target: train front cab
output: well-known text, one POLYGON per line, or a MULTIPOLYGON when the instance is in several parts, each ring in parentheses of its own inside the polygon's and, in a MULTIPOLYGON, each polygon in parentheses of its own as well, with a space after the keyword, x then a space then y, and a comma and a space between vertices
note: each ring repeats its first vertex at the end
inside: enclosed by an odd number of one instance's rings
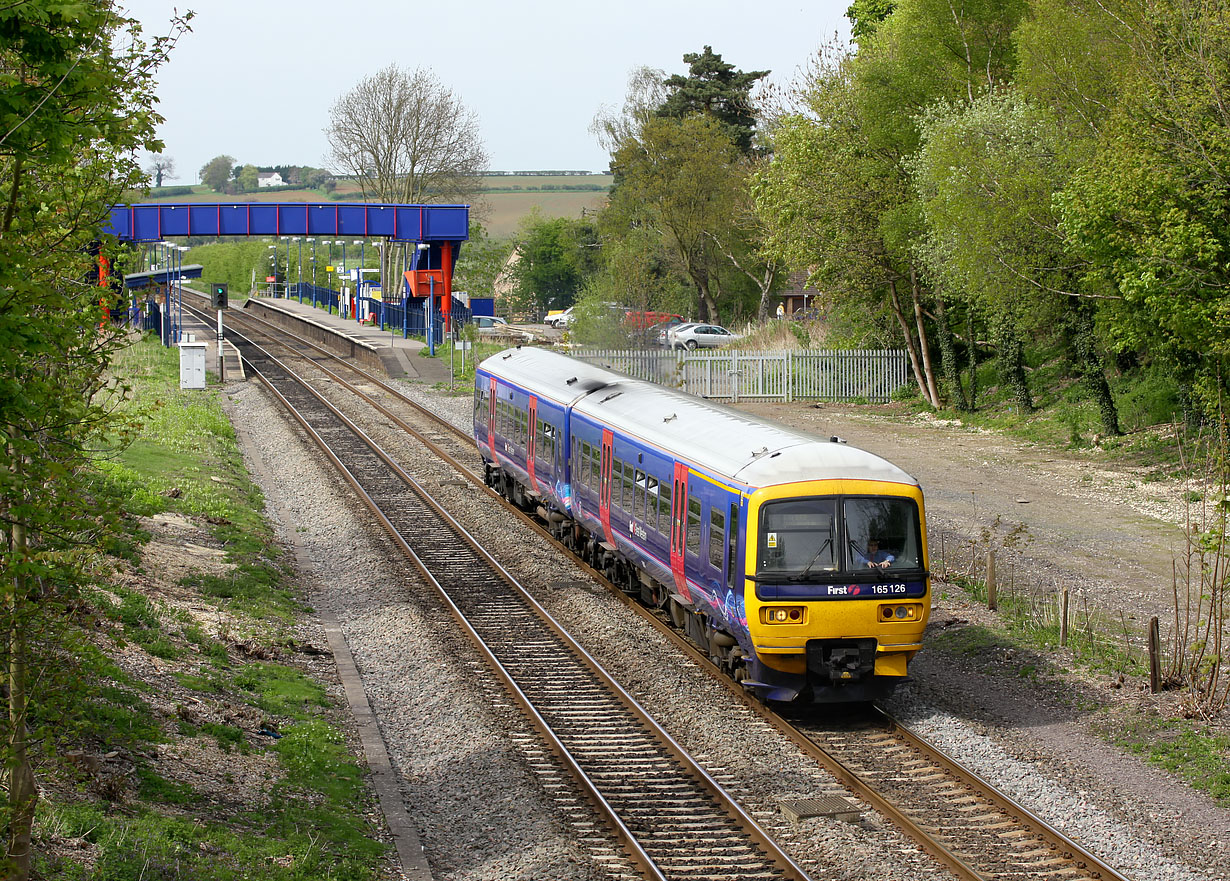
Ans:
POLYGON ((768 487, 753 492, 748 508, 745 602, 748 625, 756 657, 749 684, 764 699, 824 702, 873 700, 884 696, 907 675, 909 662, 920 648, 930 609, 925 520, 919 487, 875 481, 827 480, 768 487), (868 538, 877 538, 893 559, 887 568, 867 566, 868 538))

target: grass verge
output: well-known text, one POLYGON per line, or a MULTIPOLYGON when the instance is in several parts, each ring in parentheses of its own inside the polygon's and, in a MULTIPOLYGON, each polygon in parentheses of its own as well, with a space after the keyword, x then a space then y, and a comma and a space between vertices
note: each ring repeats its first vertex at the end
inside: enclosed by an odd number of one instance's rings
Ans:
POLYGON ((329 699, 318 678, 332 670, 319 648, 305 652, 296 622, 307 610, 277 549, 258 488, 249 480, 217 391, 180 391, 177 352, 143 340, 124 353, 115 368, 135 388, 126 410, 141 423, 138 442, 99 463, 99 480, 122 501, 133 529, 98 570, 113 573, 85 593, 39 682, 32 721, 45 747, 39 771, 41 793, 35 828, 35 866, 38 877, 108 881, 147 879, 375 879, 389 877, 388 848, 380 839, 380 818, 354 747, 346 738, 346 710, 329 699), (202 563, 189 567, 192 556, 171 557, 181 540, 194 542, 202 563))

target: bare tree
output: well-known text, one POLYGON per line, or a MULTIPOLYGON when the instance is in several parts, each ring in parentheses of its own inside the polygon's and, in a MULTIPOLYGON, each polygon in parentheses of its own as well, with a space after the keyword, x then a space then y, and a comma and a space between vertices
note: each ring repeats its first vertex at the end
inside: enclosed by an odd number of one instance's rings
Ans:
POLYGON ((420 67, 409 73, 393 63, 344 94, 332 105, 327 133, 333 170, 358 178, 365 197, 410 204, 463 202, 478 192, 488 160, 480 135, 477 116, 462 105, 458 97, 428 70, 420 67))
MULTIPOLYGON (((336 100, 330 110, 330 122, 326 132, 330 150, 328 160, 335 172, 352 176, 359 181, 364 198, 391 203, 472 203, 480 190, 482 173, 487 170, 489 159, 481 139, 477 115, 464 107, 456 93, 443 85, 429 69, 404 70, 395 63, 364 79, 336 100)), ((392 268, 405 258, 397 248, 383 248, 382 279, 392 277, 392 268)))
POLYGON ((160 153, 153 155, 145 170, 154 178, 155 187, 162 187, 164 178, 169 179, 175 179, 176 175, 174 158, 160 153))

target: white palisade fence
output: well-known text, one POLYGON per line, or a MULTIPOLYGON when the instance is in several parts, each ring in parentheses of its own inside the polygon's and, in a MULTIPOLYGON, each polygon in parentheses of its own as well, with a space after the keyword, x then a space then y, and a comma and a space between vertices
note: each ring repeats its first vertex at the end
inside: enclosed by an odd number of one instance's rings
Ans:
POLYGON ((899 350, 795 350, 754 352, 733 350, 676 352, 661 349, 619 350, 580 348, 569 352, 573 357, 636 377, 676 388, 705 398, 734 401, 851 401, 886 402, 910 381, 906 352, 899 350))

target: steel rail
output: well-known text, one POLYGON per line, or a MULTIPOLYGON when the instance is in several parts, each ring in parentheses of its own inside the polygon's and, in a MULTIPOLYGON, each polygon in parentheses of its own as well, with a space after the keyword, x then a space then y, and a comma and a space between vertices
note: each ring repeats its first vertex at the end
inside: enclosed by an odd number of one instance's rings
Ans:
MULTIPOLYGON (((567 556, 581 569, 607 586, 612 594, 665 635, 767 723, 785 735, 832 774, 854 794, 881 813, 939 862, 963 879, 981 879, 985 876, 910 818, 908 814, 878 792, 858 774, 777 713, 749 695, 712 663, 709 657, 662 620, 610 582, 603 575, 570 552, 567 556)), ((931 757, 949 773, 1030 832, 1058 844, 1058 851, 1078 867, 1105 881, 1129 881, 1125 876, 1020 804, 900 723, 884 710, 876 708, 888 725, 920 753, 931 757)), ((401 428, 409 432, 456 468, 464 477, 480 487, 542 536, 565 550, 537 520, 490 489, 469 469, 408 423, 334 373, 318 364, 319 368, 360 396, 401 428)), ((349 368, 389 391, 440 426, 460 436, 455 426, 356 367, 349 368)), ((323 353, 343 363, 348 363, 329 352, 323 353)), ((289 333, 275 326, 279 333, 289 333)))
MULTIPOLYGON (((406 473, 358 426, 271 355, 265 355, 312 395, 389 467, 392 472, 409 487, 498 573, 502 580, 519 593, 539 618, 567 645, 632 714, 666 747, 671 756, 711 795, 787 877, 807 881, 808 876, 701 766, 603 669, 469 532, 435 501, 425 489, 406 473)), ((589 798, 613 826, 620 841, 634 854, 634 861, 653 878, 666 879, 612 807, 525 694, 425 564, 351 472, 307 420, 250 359, 245 358, 256 375, 318 445, 432 587, 475 642, 519 705, 587 792, 589 798)))

